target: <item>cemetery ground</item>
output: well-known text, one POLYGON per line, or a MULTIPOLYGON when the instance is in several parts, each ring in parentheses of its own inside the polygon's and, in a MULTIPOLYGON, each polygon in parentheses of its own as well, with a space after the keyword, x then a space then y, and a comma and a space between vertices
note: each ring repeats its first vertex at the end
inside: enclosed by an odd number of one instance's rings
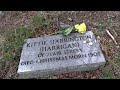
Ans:
POLYGON ((120 12, 118 11, 3 11, 1 15, 0 16, 0 79, 16 79, 18 78, 17 71, 21 53, 22 47, 25 41, 25 39, 29 38, 38 37, 46 35, 50 35, 54 33, 60 29, 60 24, 66 24, 73 25, 79 23, 85 22, 87 26, 87 30, 93 31, 96 37, 99 41, 101 48, 106 60, 106 65, 94 71, 78 72, 65 73, 65 74, 51 76, 49 77, 45 77, 43 78, 56 79, 120 79, 120 29, 120 12), (106 30, 110 30, 109 31, 115 39, 117 43, 117 45, 110 36, 106 31, 106 30))

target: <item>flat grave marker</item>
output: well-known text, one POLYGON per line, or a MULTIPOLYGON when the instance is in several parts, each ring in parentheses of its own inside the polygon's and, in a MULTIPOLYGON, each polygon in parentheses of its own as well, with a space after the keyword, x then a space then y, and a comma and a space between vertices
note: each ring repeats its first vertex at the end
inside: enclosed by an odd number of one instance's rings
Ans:
POLYGON ((35 78, 47 76, 52 75, 62 74, 67 72, 78 71, 89 71, 97 69, 101 66, 105 64, 105 62, 106 62, 103 54, 101 50, 98 42, 97 42, 95 37, 92 31, 88 31, 83 35, 78 34, 80 33, 72 33, 68 36, 66 37, 62 35, 56 35, 43 37, 33 38, 27 39, 26 43, 24 43, 22 51, 19 65, 18 69, 18 73, 20 76, 20 78, 35 78))

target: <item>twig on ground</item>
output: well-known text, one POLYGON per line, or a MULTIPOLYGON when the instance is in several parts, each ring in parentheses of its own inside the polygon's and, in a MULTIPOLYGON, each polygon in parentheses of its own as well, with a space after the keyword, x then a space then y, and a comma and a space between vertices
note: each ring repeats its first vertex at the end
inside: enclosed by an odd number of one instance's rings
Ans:
POLYGON ((112 34, 107 30, 106 31, 107 33, 112 39, 115 43, 117 46, 118 44, 112 34))

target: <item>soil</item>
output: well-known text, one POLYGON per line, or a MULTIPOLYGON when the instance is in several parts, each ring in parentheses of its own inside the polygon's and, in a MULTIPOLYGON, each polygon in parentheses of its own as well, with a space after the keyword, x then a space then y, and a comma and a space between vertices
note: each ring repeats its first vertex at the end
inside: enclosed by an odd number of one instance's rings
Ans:
MULTIPOLYGON (((97 27, 96 27, 99 21, 102 20, 105 22, 108 22, 108 19, 111 17, 113 21, 113 27, 111 28, 108 27, 110 26, 105 27, 111 31, 115 37, 115 38, 119 45, 120 45, 120 29, 119 31, 120 26, 119 21, 120 23, 120 12, 118 11, 59 11, 59 17, 56 19, 54 23, 49 30, 49 31, 47 30, 43 32, 40 31, 32 37, 37 37, 45 34, 49 34, 56 31, 59 27, 59 25, 61 22, 67 24, 73 25, 74 24, 85 22, 87 26, 87 30, 90 30, 97 34, 97 27), (116 37, 113 31, 114 30, 117 34, 117 36, 116 37)), ((5 11, 3 15, 0 15, 0 35, 3 36, 4 30, 10 30, 15 28, 21 25, 29 25, 30 22, 32 17, 37 14, 37 11, 31 11, 23 13, 19 13, 15 11, 5 11)), ((0 79, 16 79, 18 78, 17 71, 19 60, 17 61, 9 61, 5 62, 0 65, 0 79)), ((75 72, 67 73, 55 76, 52 78, 63 79, 95 79, 100 77, 101 73, 100 69, 95 71, 85 72, 75 72)), ((104 33, 104 34, 100 36, 101 46, 101 47, 107 58, 107 60, 114 58, 111 55, 117 51, 119 49, 115 47, 114 46, 110 48, 107 46, 107 42, 113 42, 107 34, 108 33, 104 33)), ((120 78, 119 76, 118 78, 120 78)))

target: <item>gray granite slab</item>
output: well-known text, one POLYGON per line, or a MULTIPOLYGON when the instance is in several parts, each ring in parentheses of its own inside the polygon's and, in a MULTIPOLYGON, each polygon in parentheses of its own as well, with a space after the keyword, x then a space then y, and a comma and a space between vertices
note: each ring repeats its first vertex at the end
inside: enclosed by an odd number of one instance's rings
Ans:
POLYGON ((19 65, 18 69, 18 73, 20 76, 20 78, 35 78, 42 77, 46 76, 59 74, 68 72, 77 71, 89 71, 97 69, 101 66, 105 64, 105 62, 106 62, 103 54, 99 46, 99 43, 97 42, 95 37, 92 31, 88 31, 83 35, 78 34, 80 33, 72 33, 68 36, 66 37, 62 35, 57 35, 42 37, 35 38, 31 38, 27 39, 26 43, 24 43, 22 51, 19 65))

